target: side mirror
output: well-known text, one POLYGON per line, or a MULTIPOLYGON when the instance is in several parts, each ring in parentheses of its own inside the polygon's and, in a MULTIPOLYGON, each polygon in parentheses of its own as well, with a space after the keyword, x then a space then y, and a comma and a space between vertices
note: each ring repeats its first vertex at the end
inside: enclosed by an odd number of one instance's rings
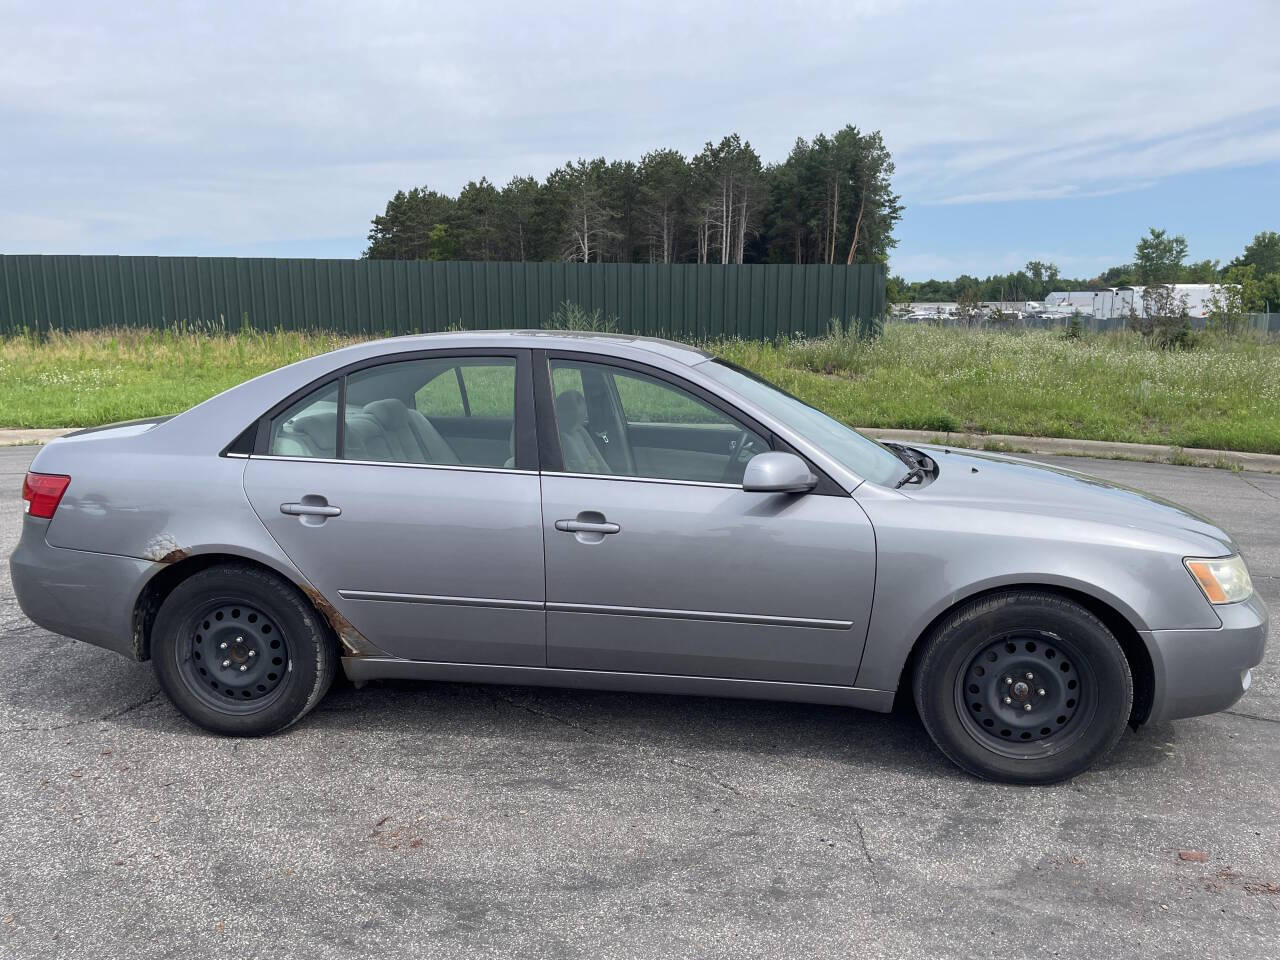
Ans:
POLYGON ((744 473, 742 487, 746 492, 801 493, 812 491, 819 479, 811 473, 806 463, 795 454, 774 451, 758 454, 748 461, 744 473))

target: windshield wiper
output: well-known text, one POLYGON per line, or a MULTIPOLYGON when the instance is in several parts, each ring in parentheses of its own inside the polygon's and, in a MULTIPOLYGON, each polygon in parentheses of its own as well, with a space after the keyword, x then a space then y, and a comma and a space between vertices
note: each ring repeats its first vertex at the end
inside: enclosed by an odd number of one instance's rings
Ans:
POLYGON ((901 444, 893 442, 886 442, 882 444, 908 467, 908 472, 895 485, 895 489, 900 488, 909 482, 916 481, 922 482, 927 473, 922 461, 915 456, 908 448, 901 444))
POLYGON ((926 471, 918 464, 911 464, 906 475, 895 484, 895 489, 900 488, 910 482, 915 481, 922 481, 926 475, 926 471))
POLYGON ((900 443, 890 441, 881 443, 908 467, 907 473, 895 485, 895 489, 900 488, 913 481, 923 483, 926 478, 937 469, 935 462, 921 451, 917 451, 900 443))

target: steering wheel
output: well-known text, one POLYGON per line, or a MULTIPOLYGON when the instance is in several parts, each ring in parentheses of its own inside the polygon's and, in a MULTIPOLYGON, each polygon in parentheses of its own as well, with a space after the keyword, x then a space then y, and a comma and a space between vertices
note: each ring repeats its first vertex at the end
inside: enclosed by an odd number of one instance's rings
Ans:
POLYGON ((752 448, 755 438, 753 432, 745 428, 740 431, 738 438, 731 444, 731 453, 721 478, 721 483, 740 483, 746 462, 754 455, 743 457, 744 451, 752 448))

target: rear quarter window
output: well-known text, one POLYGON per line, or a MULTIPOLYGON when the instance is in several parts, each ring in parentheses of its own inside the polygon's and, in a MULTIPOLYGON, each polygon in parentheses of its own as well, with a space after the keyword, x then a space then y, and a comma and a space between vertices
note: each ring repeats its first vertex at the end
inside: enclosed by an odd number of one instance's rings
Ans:
POLYGON ((321 458, 336 458, 337 434, 338 384, 334 381, 317 389, 271 420, 268 451, 270 455, 321 458))

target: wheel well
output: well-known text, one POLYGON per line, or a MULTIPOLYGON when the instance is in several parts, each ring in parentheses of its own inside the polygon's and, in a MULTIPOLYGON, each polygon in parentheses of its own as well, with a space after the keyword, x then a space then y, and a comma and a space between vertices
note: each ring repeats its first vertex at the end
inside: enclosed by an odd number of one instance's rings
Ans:
MULTIPOLYGON (((198 572, 216 566, 232 564, 257 568, 278 578, 297 589, 295 585, 266 564, 237 555, 212 553, 195 555, 168 565, 151 579, 142 590, 134 606, 133 623, 134 654, 138 660, 150 659, 152 629, 158 612, 164 601, 177 586, 198 572)), ((304 591, 298 591, 312 607, 316 607, 315 600, 304 591)), ((332 634, 332 626, 318 608, 320 620, 332 634)))
POLYGON ((910 680, 921 649, 936 627, 957 608, 972 601, 996 594, 1020 590, 1031 590, 1055 594, 1074 601, 1098 617, 1116 637, 1128 662, 1133 679, 1134 697, 1129 723, 1134 729, 1147 720, 1151 711, 1155 688, 1154 668, 1150 655, 1138 632, 1124 615, 1108 604, 1083 592, 1054 585, 1030 583, 1004 585, 965 597, 939 613, 914 642, 901 672, 898 685, 898 700, 911 690, 910 680))

